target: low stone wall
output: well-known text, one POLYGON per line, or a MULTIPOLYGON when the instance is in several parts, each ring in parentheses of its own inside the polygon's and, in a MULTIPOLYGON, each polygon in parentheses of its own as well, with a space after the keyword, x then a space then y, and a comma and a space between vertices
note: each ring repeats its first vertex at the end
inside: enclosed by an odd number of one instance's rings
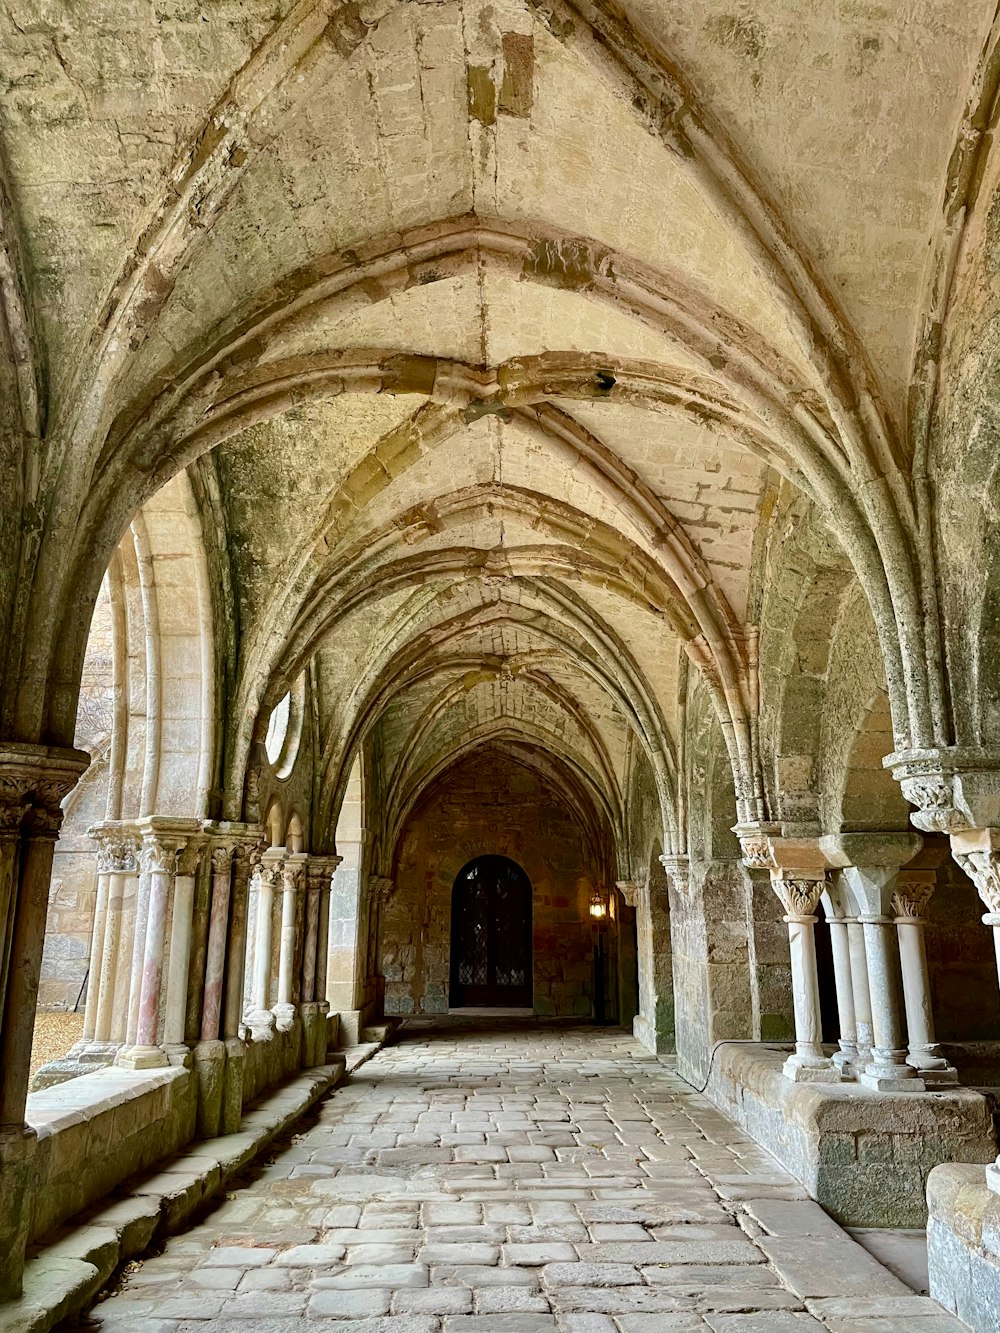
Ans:
POLYGON ((980 1093, 966 1087, 912 1095, 878 1093, 854 1084, 793 1084, 781 1075, 786 1049, 757 1045, 723 1044, 716 1049, 705 1092, 715 1104, 748 1132, 803 1184, 812 1196, 841 1224, 854 1226, 923 1228, 927 1219, 926 1190, 930 1170, 944 1162, 984 1163, 995 1158, 997 1149, 989 1102, 980 1093))
POLYGON ((930 1174, 928 1185, 928 1264, 931 1295, 977 1333, 995 1333, 1000 1326, 1000 1196, 988 1188, 983 1166, 947 1164, 936 1167, 930 1174))
POLYGON ((131 1071, 108 1067, 35 1093, 28 1098, 26 1120, 39 1136, 33 1163, 35 1178, 30 1236, 33 1241, 100 1199, 131 1175, 150 1167, 191 1140, 195 1132, 198 1087, 191 1071, 178 1067, 141 1071, 131 1071))

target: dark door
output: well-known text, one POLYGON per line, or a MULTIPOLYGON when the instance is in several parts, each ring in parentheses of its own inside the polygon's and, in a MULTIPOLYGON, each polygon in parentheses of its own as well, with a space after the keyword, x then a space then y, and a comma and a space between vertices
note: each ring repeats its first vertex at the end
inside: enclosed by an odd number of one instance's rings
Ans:
POLYGON ((511 859, 489 855, 473 860, 459 874, 453 887, 450 1006, 528 1007, 533 1003, 531 916, 531 885, 525 873, 511 859))

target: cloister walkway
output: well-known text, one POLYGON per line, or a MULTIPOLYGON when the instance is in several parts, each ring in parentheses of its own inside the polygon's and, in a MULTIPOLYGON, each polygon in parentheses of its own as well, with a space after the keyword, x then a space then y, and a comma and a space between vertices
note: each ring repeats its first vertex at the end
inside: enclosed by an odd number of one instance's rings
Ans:
POLYGON ((410 1027, 324 1102, 314 1123, 248 1186, 232 1195, 210 1217, 148 1260, 89 1317, 99 1328, 156 1332, 238 1328, 245 1333, 303 1333, 322 1323, 361 1333, 709 1333, 798 1333, 825 1328, 834 1333, 956 1333, 964 1327, 928 1299, 916 1296, 847 1235, 773 1161, 680 1078, 621 1031, 561 1026, 442 1024, 410 1027))

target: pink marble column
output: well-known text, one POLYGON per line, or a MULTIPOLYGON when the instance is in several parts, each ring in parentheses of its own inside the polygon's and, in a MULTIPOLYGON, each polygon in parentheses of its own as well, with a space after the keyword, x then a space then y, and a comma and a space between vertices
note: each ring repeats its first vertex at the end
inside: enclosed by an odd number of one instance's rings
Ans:
POLYGON ((229 838, 216 843, 212 850, 212 888, 200 1040, 216 1040, 220 1034, 223 1003, 223 988, 228 930, 233 857, 235 842, 229 838))
POLYGON ((311 861, 307 871, 307 883, 305 921, 305 936, 303 954, 302 979, 302 1003, 312 1003, 315 999, 316 983, 317 943, 318 937, 320 889, 311 861))
POLYGON ((90 830, 99 843, 99 865, 108 878, 108 898, 100 951, 98 975, 90 977, 94 1000, 88 999, 88 1011, 93 1003, 94 1023, 92 1039, 80 1058, 87 1063, 100 1064, 112 1061, 119 1045, 111 1028, 120 959, 123 904, 126 877, 136 874, 140 841, 139 832, 128 824, 119 824, 90 830))

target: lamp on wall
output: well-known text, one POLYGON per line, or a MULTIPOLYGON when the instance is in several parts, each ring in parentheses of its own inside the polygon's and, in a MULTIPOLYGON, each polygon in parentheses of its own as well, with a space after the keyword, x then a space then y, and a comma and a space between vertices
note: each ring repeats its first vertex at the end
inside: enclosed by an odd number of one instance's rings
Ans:
POLYGON ((593 947, 593 1003, 594 1007, 593 1022, 602 1025, 605 1021, 605 985, 604 922, 607 912, 607 906, 600 888, 595 886, 590 899, 589 912, 592 919, 597 926, 596 936, 593 947))

